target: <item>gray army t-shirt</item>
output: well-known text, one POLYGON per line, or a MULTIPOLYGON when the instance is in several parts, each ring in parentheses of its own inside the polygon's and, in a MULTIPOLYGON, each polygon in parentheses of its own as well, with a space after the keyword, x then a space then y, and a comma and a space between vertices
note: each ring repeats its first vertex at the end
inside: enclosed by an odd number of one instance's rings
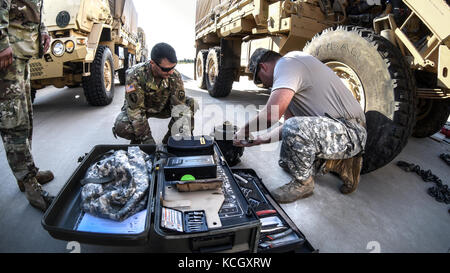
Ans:
POLYGON ((292 51, 283 56, 277 63, 274 70, 274 81, 272 91, 282 88, 287 88, 296 92, 288 108, 294 116, 325 116, 326 113, 335 118, 342 118, 349 119, 358 118, 365 122, 365 115, 359 103, 337 75, 329 68, 317 59, 306 53, 299 51, 292 51))

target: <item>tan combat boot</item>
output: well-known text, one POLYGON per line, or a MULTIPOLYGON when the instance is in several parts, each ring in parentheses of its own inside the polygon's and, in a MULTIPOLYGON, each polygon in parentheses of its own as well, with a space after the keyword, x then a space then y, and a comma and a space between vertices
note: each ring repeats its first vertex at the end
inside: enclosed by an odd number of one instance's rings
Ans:
MULTIPOLYGON (((39 171, 35 178, 40 185, 42 185, 46 184, 54 179, 54 176, 52 172, 48 170, 46 171, 39 171)), ((23 192, 25 191, 25 187, 24 186, 23 181, 17 181, 20 191, 23 192)))
POLYGON ((288 183, 276 189, 271 194, 278 203, 288 203, 304 198, 308 197, 313 194, 314 186, 314 181, 311 175, 309 178, 303 181, 299 181, 295 179, 292 180, 288 183))
POLYGON ((338 174, 343 182, 343 184, 340 188, 341 193, 346 194, 351 193, 355 191, 358 185, 360 178, 360 174, 362 166, 362 156, 359 156, 347 159, 335 160, 327 160, 325 168, 325 172, 334 172, 338 174))
POLYGON ((45 213, 46 210, 50 205, 53 201, 54 197, 52 196, 47 192, 43 190, 42 189, 41 185, 37 182, 37 179, 33 177, 24 181, 23 184, 25 189, 25 193, 26 197, 32 206, 41 210, 45 213))

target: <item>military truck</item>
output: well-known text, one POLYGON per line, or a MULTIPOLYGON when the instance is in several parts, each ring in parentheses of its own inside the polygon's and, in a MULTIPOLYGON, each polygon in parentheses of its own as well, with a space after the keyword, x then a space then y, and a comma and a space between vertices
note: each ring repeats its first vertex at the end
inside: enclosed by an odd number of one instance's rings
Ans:
POLYGON ((366 114, 368 134, 362 174, 382 167, 398 155, 406 144, 409 136, 426 137, 438 131, 447 121, 450 111, 450 80, 448 73, 450 62, 450 30, 448 26, 450 15, 449 0, 393 0, 389 1, 373 0, 306 0, 282 1, 260 0, 197 0, 196 17, 196 51, 195 76, 200 88, 206 88, 212 97, 225 97, 231 92, 233 82, 246 75, 252 77, 245 68, 252 53, 260 46, 283 54, 295 50, 303 50, 318 58, 332 69, 342 80, 360 103, 366 114))
POLYGON ((67 86, 72 87, 82 85, 87 102, 94 106, 104 106, 110 104, 114 96, 114 79, 117 71, 120 83, 125 84, 125 71, 135 63, 146 59, 145 35, 142 29, 138 32, 137 23, 137 13, 131 0, 76 0, 72 1, 44 0, 43 20, 48 29, 51 39, 50 50, 40 59, 34 59, 30 61, 31 82, 33 97, 37 89, 52 85, 59 88, 67 86))

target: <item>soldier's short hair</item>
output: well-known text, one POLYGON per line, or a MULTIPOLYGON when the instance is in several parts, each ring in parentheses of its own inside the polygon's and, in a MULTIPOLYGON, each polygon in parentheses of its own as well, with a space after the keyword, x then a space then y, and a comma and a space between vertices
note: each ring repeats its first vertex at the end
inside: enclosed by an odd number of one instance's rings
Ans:
POLYGON ((158 43, 152 48, 151 55, 151 59, 158 64, 160 64, 162 60, 162 59, 166 58, 169 62, 173 63, 177 63, 177 58, 176 53, 173 47, 166 43, 158 43))

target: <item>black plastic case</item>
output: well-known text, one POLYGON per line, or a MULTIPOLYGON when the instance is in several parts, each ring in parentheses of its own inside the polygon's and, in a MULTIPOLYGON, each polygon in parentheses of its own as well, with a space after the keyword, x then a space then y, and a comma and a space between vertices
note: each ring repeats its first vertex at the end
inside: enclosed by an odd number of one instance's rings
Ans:
MULTIPOLYGON (((164 158, 154 157, 154 169, 152 173, 149 188, 149 195, 147 207, 147 216, 144 231, 138 234, 115 234, 92 232, 85 232, 76 230, 76 226, 83 213, 80 208, 81 180, 84 176, 89 166, 97 160, 100 155, 108 151, 120 149, 125 150, 130 146, 138 146, 148 154, 154 154, 158 151, 166 151, 166 146, 144 145, 97 145, 85 157, 61 190, 52 204, 46 212, 42 220, 42 224, 52 237, 62 240, 98 245, 130 246, 137 245, 150 245, 151 251, 160 252, 257 252, 262 250, 258 248, 258 242, 260 235, 261 223, 240 189, 233 176, 232 171, 225 161, 216 144, 214 144, 215 156, 218 166, 221 166, 224 174, 231 178, 231 190, 233 191, 241 209, 240 213, 223 213, 228 216, 222 219, 222 228, 212 229, 204 232, 188 233, 175 232, 160 228, 162 191, 165 182, 164 175, 164 158)), ((303 235, 270 195, 262 183, 257 183, 261 190, 286 223, 304 238, 303 235)), ((314 252, 314 249, 305 238, 302 244, 275 249, 267 250, 272 252, 287 251, 314 252)), ((247 169, 246 171, 256 174, 253 170, 247 169)), ((225 204, 222 211, 226 211, 225 204)))
MULTIPOLYGON (((83 160, 56 197, 55 201, 51 205, 47 210, 43 217, 42 222, 43 227, 48 231, 51 236, 57 239, 69 241, 77 241, 81 243, 105 245, 117 245, 121 246, 136 245, 145 245, 148 241, 151 228, 151 207, 153 203, 155 175, 152 175, 149 186, 149 195, 147 207, 147 217, 144 232, 137 234, 117 234, 90 232, 85 232, 76 230, 77 225, 83 214, 80 208, 81 200, 80 196, 81 192, 81 186, 80 181, 84 176, 89 166, 97 160, 100 155, 111 150, 125 150, 131 145, 96 145, 83 160)), ((156 150, 156 145, 138 145, 141 149, 148 154, 154 154, 156 150)))

